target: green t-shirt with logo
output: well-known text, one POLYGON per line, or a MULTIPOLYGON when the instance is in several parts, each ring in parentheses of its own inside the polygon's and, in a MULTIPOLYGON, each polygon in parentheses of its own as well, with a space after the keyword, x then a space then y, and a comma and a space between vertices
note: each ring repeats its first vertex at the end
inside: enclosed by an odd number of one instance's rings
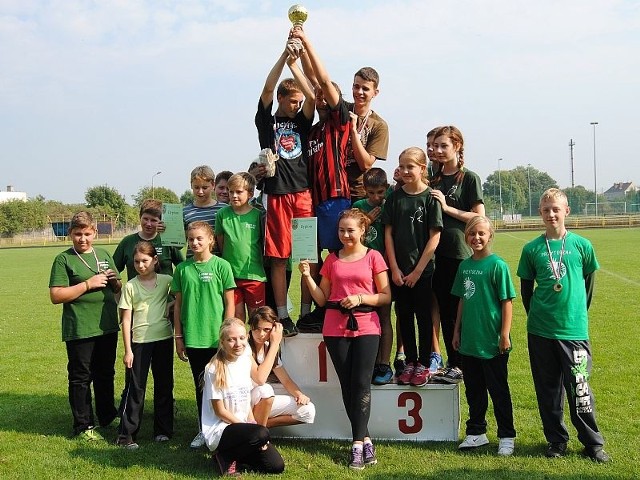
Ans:
MULTIPOLYGON (((89 338, 119 331, 116 300, 111 285, 102 288, 89 290, 70 302, 63 303, 62 322, 62 341, 68 341, 89 338)), ((93 247, 94 252, 78 254, 71 248, 57 255, 53 262, 50 275, 49 287, 67 287, 76 285, 84 282, 101 271, 109 269, 117 270, 109 253, 100 248, 93 247), (96 266, 96 256, 98 261, 96 266)))
MULTIPOLYGON (((384 255, 385 251, 384 238, 384 226, 381 221, 382 217, 382 213, 384 210, 384 203, 381 207, 381 211, 376 220, 371 223, 365 235, 365 240, 364 242, 366 246, 379 252, 384 255)), ((353 203, 353 208, 357 208, 368 214, 372 210, 376 208, 369 203, 367 199, 362 199, 353 203)))
POLYGON ((241 215, 236 214, 231 206, 226 206, 217 213, 215 231, 217 236, 224 236, 224 242, 222 257, 230 263, 235 279, 252 280, 266 282, 266 276, 263 264, 263 240, 261 222, 262 214, 260 210, 252 207, 250 211, 241 215))
POLYGON ((477 261, 470 257, 462 261, 459 266, 453 285, 451 293, 461 298, 462 305, 460 354, 485 359, 491 359, 500 354, 499 345, 502 323, 502 301, 515 298, 516 294, 511 278, 508 266, 504 260, 495 254, 490 255, 477 261))
POLYGON ((170 289, 174 293, 180 292, 182 296, 182 301, 180 313, 185 346, 192 348, 217 348, 219 343, 219 329, 223 320, 224 312, 224 291, 235 288, 234 276, 230 265, 226 260, 213 255, 207 262, 196 262, 192 257, 181 263, 176 267, 170 289))
POLYGON ((550 260, 544 234, 536 238, 524 246, 516 274, 524 280, 534 280, 536 284, 531 302, 527 320, 527 332, 546 338, 566 340, 588 340, 587 296, 585 282, 585 277, 600 268, 592 246, 588 240, 572 232, 567 231, 561 265, 559 264, 562 248, 563 239, 550 239, 549 244, 553 266, 550 260), (557 282, 554 275, 554 270, 560 274, 559 284, 563 286, 561 291, 555 291, 554 286, 557 282))

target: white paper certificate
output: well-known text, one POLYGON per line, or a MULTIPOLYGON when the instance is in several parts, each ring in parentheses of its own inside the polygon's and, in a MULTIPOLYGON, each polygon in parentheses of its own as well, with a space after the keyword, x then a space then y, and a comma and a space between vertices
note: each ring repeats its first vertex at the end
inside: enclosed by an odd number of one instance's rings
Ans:
POLYGON ((186 244, 183 217, 183 208, 181 204, 175 204, 163 203, 162 220, 165 226, 165 231, 161 233, 162 246, 169 246, 182 247, 186 244))
POLYGON ((311 263, 318 263, 317 232, 317 217, 307 217, 305 218, 294 218, 292 221, 292 262, 296 263, 302 260, 307 260, 311 263))

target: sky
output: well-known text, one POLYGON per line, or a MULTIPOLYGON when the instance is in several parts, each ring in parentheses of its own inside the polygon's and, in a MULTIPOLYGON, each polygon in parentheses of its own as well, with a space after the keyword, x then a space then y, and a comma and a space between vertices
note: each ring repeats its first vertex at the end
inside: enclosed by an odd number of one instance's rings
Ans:
MULTIPOLYGON (((284 48, 290 24, 286 14, 292 1, 148 0, 0 0, 0 190, 11 184, 15 190, 67 203, 82 203, 87 188, 105 184, 118 190, 128 202, 144 186, 168 187, 179 195, 189 188, 189 174, 193 167, 207 163, 215 170, 244 171, 260 150, 253 120, 265 77, 284 48)), ((456 125, 464 134, 466 166, 484 179, 493 172, 527 165, 549 174, 563 187, 571 186, 570 139, 574 140, 574 183, 600 192, 621 181, 640 183, 640 2, 625 0, 478 0, 434 1, 372 0, 357 2, 310 0, 303 3, 310 13, 304 29, 330 74, 349 98, 354 74, 361 66, 373 66, 380 74, 380 92, 371 105, 389 124, 390 142, 387 161, 377 163, 391 174, 401 151, 408 146, 425 146, 425 132, 438 125, 456 125), (598 122, 595 133, 597 175, 594 180, 594 128, 590 122, 598 122)))

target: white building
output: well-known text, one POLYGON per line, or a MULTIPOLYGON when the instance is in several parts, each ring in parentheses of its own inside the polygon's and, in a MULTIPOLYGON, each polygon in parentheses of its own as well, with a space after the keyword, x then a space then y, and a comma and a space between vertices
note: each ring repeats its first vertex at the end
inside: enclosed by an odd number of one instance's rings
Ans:
POLYGON ((14 191, 13 185, 8 185, 6 191, 0 191, 0 203, 8 202, 9 201, 16 200, 27 201, 27 192, 20 192, 14 191))

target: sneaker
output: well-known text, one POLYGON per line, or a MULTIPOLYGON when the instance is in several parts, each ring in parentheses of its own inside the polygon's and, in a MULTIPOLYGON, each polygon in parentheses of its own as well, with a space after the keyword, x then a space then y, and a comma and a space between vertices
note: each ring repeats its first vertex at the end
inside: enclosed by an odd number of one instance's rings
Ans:
POLYGON ((79 440, 88 441, 104 441, 104 438, 97 431, 94 427, 90 427, 85 430, 81 432, 76 436, 79 440))
POLYGON ((116 445, 124 449, 129 450, 137 450, 140 446, 134 441, 130 438, 118 438, 116 441, 116 445))
POLYGON ((377 459, 375 453, 375 448, 373 444, 369 442, 365 442, 363 446, 363 455, 364 457, 363 461, 365 466, 369 466, 377 464, 377 459))
POLYGON ((567 442, 558 442, 556 443, 549 443, 545 452, 545 456, 549 458, 558 458, 562 457, 566 454, 567 448, 567 442))
POLYGON ((291 337, 296 335, 300 332, 290 317, 279 319, 279 321, 283 326, 283 337, 291 337))
POLYGON ((444 371, 438 378, 445 383, 453 384, 457 384, 463 382, 463 374, 461 370, 457 367, 452 367, 454 368, 449 368, 444 371))
POLYGON ((374 379, 380 374, 380 364, 375 364, 373 370, 371 380, 372 385, 374 383, 374 379))
POLYGON ((361 470, 365 468, 365 465, 363 457, 363 447, 361 446, 359 447, 353 446, 351 452, 351 458, 349 464, 349 468, 357 470, 361 470))
POLYGON ((213 457, 216 464, 218 468, 218 473, 222 476, 238 476, 239 474, 237 470, 237 466, 236 461, 228 462, 224 458, 217 450, 213 457))
POLYGON ((510 456, 513 454, 515 445, 515 438, 500 438, 498 448, 498 455, 503 456, 510 456))
POLYGON ((317 308, 312 312, 308 313, 298 319, 297 328, 300 333, 322 333, 322 331, 324 320, 324 309, 317 308))
POLYGON ((485 433, 480 435, 467 435, 462 443, 458 447, 460 450, 471 449, 486 445, 490 442, 489 441, 485 433))
POLYGON ((443 368, 443 364, 442 357, 441 355, 433 351, 430 355, 429 372, 433 375, 437 373, 440 368, 443 368))
POLYGON ((610 457, 604 450, 602 447, 587 447, 583 450, 582 454, 595 462, 600 463, 606 463, 610 461, 610 457))
POLYGON ((409 385, 414 372, 415 364, 410 362, 410 363, 406 364, 406 365, 402 373, 397 379, 397 383, 400 385, 409 385))
POLYGON ((373 379, 373 385, 384 385, 392 382, 393 376, 393 371, 389 365, 381 364, 378 369, 378 373, 373 379))
POLYGON ((170 438, 166 435, 162 434, 154 436, 154 441, 157 442, 166 442, 170 440, 170 438))
POLYGON ((399 377, 403 372, 406 366, 406 357, 404 353, 397 353, 394 362, 395 377, 399 377))
POLYGON ((430 377, 430 373, 428 369, 419 362, 416 362, 413 373, 409 381, 412 386, 419 387, 426 385, 430 377))
POLYGON ((199 432, 194 438, 190 444, 190 448, 194 449, 198 449, 203 447, 206 443, 204 436, 202 432, 199 432))

